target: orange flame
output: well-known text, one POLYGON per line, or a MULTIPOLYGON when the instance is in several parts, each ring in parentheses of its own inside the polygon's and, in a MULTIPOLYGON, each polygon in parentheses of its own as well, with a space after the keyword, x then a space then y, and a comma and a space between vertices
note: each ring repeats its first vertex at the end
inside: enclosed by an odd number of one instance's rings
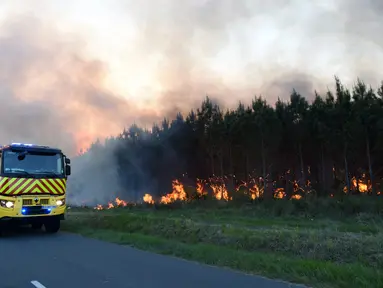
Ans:
MULTIPOLYGON (((209 192, 204 188, 210 187, 212 192, 212 196, 217 200, 231 201, 233 198, 230 194, 225 181, 229 177, 218 177, 214 176, 207 181, 205 180, 197 179, 195 189, 196 197, 206 196, 209 192)), ((254 200, 262 197, 264 193, 263 182, 262 178, 258 179, 254 178, 247 182, 243 182, 235 187, 233 191, 244 193, 251 199, 254 200), (245 192, 240 188, 245 188, 245 192)), ((172 192, 162 196, 159 202, 162 204, 169 204, 178 201, 187 201, 192 199, 185 190, 184 184, 180 180, 176 179, 172 181, 172 192)), ((303 187, 300 187, 298 181, 295 180, 290 182, 294 192, 290 199, 301 200, 305 194, 311 193, 311 184, 308 179, 303 187)), ((358 190, 362 193, 364 193, 371 190, 371 182, 365 180, 365 174, 361 179, 351 178, 351 190, 358 190)), ((110 209, 117 207, 124 207, 128 205, 126 201, 116 198, 113 202, 109 202, 107 206, 97 205, 94 209, 99 210, 110 209)), ((284 188, 280 187, 275 189, 274 190, 274 198, 281 199, 286 198, 286 193, 284 188)), ((155 202, 151 194, 146 193, 143 197, 143 203, 154 204, 155 202)), ((335 197, 332 193, 329 197, 335 197)), ((376 194, 381 195, 380 191, 376 194)), ((344 192, 348 192, 346 188, 344 192)))
POLYGON ((161 197, 161 199, 160 203, 164 204, 168 204, 177 201, 177 200, 184 201, 187 199, 187 194, 184 189, 184 185, 177 179, 172 182, 172 192, 166 195, 161 197))
POLYGON ((107 205, 107 207, 103 207, 103 206, 99 204, 94 207, 95 210, 99 210, 110 209, 118 207, 124 207, 128 205, 128 202, 125 201, 118 198, 118 197, 114 200, 114 204, 113 202, 109 202, 107 205))
POLYGON ((145 194, 143 198, 143 201, 146 203, 150 204, 154 204, 154 202, 153 197, 149 194, 145 194))
MULTIPOLYGON (((361 193, 366 193, 371 191, 372 190, 372 186, 370 181, 365 179, 367 175, 363 174, 361 178, 357 180, 356 177, 352 177, 351 180, 351 187, 350 187, 352 191, 358 191, 361 193)), ((343 189, 344 193, 347 193, 347 187, 346 185, 343 189)), ((379 192, 378 193, 379 195, 379 192)))
POLYGON ((286 197, 286 192, 285 194, 284 188, 278 188, 275 190, 274 197, 280 199, 281 199, 285 197, 286 197))
POLYGON ((208 194, 207 191, 205 191, 204 187, 205 181, 202 180, 197 178, 196 189, 197 195, 198 197, 205 196, 208 194))
POLYGON ((213 191, 213 193, 214 197, 218 200, 226 200, 224 201, 232 200, 232 197, 229 197, 229 193, 226 187, 225 183, 220 184, 222 185, 217 184, 213 184, 210 186, 213 191))
POLYGON ((127 202, 123 201, 125 200, 121 200, 118 198, 116 198, 115 201, 117 205, 118 206, 122 206, 123 207, 127 206, 127 202))

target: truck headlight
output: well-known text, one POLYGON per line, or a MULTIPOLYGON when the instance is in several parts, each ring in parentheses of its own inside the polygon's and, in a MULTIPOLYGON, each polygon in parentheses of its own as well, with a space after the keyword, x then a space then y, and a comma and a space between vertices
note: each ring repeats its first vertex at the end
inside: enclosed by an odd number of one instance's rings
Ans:
POLYGON ((65 204, 65 200, 63 199, 59 200, 57 200, 56 203, 57 206, 61 206, 65 204))
POLYGON ((1 200, 0 202, 0 206, 2 207, 9 208, 9 209, 14 207, 14 203, 13 201, 1 200))

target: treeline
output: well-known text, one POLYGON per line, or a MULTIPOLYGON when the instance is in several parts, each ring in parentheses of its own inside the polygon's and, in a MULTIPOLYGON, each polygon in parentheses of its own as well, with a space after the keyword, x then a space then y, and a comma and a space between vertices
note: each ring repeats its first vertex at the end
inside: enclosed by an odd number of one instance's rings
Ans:
POLYGON ((106 140, 105 144, 96 141, 87 152, 102 153, 113 151, 119 181, 124 190, 147 192, 157 195, 167 193, 171 190, 171 181, 176 178, 185 180, 186 184, 193 184, 197 178, 207 179, 215 175, 225 178, 229 183, 237 185, 243 181, 257 179, 259 185, 265 188, 265 195, 272 195, 276 188, 282 187, 287 195, 293 195, 295 186, 299 185, 304 190, 316 191, 317 195, 327 195, 346 192, 378 194, 383 168, 383 81, 380 89, 374 90, 359 79, 351 89, 344 87, 339 79, 335 77, 335 88, 324 95, 315 94, 315 99, 309 103, 306 98, 293 89, 288 102, 278 100, 273 107, 261 97, 255 97, 250 105, 239 104, 235 110, 223 110, 207 97, 199 109, 193 110, 185 117, 180 114, 173 120, 164 119, 160 125, 155 124, 150 131, 146 130, 134 125, 117 136, 106 140), (358 184, 364 182, 368 191, 361 191, 358 184))

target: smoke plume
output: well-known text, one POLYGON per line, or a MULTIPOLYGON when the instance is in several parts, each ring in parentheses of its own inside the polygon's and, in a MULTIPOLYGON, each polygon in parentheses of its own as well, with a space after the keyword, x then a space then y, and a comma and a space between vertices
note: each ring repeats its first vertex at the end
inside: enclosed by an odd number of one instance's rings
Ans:
POLYGON ((235 105, 240 100, 249 100, 255 93, 265 95, 272 103, 278 98, 287 99, 293 87, 308 98, 312 98, 314 89, 326 92, 327 86, 333 84, 333 76, 338 75, 347 84, 351 84, 359 76, 374 85, 381 81, 382 69, 375 64, 383 59, 383 40, 378 37, 383 20, 380 16, 383 9, 381 1, 323 1, 319 3, 297 0, 280 0, 267 2, 259 0, 226 0, 218 1, 210 0, 184 1, 162 0, 153 2, 149 0, 137 1, 120 1, 140 31, 135 47, 140 53, 136 61, 157 61, 156 79, 164 89, 157 96, 166 107, 173 108, 169 103, 177 103, 181 109, 195 105, 206 94, 213 95, 227 105, 235 105), (214 61, 218 56, 219 64, 214 61))
POLYGON ((133 103, 105 88, 104 81, 107 71, 105 64, 97 60, 89 60, 82 56, 80 47, 74 42, 65 39, 65 35, 58 35, 56 31, 46 26, 36 18, 28 17, 20 17, 7 22, 1 27, 0 50, 0 92, 0 119, 1 123, 0 134, 4 142, 32 142, 57 146, 72 155, 85 145, 90 144, 97 137, 103 137, 120 132, 124 125, 131 123, 136 120, 146 122, 156 119, 156 112, 136 107, 133 103))
MULTIPOLYGON (((122 56, 125 73, 133 78, 128 81, 134 82, 138 76, 146 75, 151 81, 151 85, 145 85, 138 90, 139 95, 121 95, 105 82, 111 72, 108 60, 88 53, 84 44, 87 40, 85 33, 65 33, 58 28, 37 9, 47 4, 58 17, 61 8, 54 8, 52 2, 40 1, 33 16, 29 14, 8 17, 2 23, 0 30, 0 133, 3 143, 14 142, 31 142, 59 146, 69 155, 73 155, 96 139, 119 133, 123 128, 135 122, 150 127, 152 123, 166 116, 171 117, 179 110, 185 112, 200 104, 201 99, 209 95, 225 107, 236 105, 239 100, 247 102, 256 94, 265 97, 272 103, 278 98, 287 99, 293 87, 310 100, 315 91, 324 92, 333 85, 333 76, 338 75, 345 84, 351 84, 358 77, 373 85, 377 85, 383 77, 383 70, 378 63, 383 63, 383 38, 379 37, 383 23, 383 7, 380 0, 359 1, 355 0, 321 1, 317 3, 300 0, 280 0, 268 2, 257 0, 160 0, 156 1, 144 0, 113 0, 104 5, 105 14, 118 12, 126 22, 113 24, 133 26, 137 34, 127 43, 121 37, 121 45, 127 48, 122 56)), ((90 171, 95 164, 113 168, 109 155, 96 161, 84 160, 75 167, 73 179, 80 177, 85 170, 90 171)), ((93 186, 89 196, 111 192, 101 187, 104 183, 101 170, 92 176, 93 186)), ((87 2, 88 13, 92 13, 92 2, 87 2)), ((114 180, 114 176, 108 176, 109 186, 114 180)))

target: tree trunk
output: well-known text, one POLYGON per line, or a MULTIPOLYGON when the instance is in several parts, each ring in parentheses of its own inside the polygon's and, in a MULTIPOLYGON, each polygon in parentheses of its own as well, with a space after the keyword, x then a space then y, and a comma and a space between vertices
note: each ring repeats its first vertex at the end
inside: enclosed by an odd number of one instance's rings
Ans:
POLYGON ((248 149, 246 149, 245 152, 245 172, 246 170, 245 179, 247 183, 249 180, 250 169, 249 166, 250 168, 249 160, 249 156, 248 149))
POLYGON ((291 176, 291 170, 288 170, 285 174, 285 192, 288 199, 290 199, 293 193, 292 181, 291 176))
POLYGON ((229 146, 229 169, 230 169, 229 173, 233 175, 234 173, 233 164, 232 149, 232 144, 230 141, 229 146))
POLYGON ((266 165, 266 153, 265 149, 263 136, 261 136, 261 140, 262 158, 262 169, 263 187, 263 191, 264 195, 268 194, 269 192, 267 188, 268 185, 266 165))
POLYGON ((230 140, 229 145, 229 172, 231 176, 233 186, 235 186, 234 169, 233 164, 232 147, 232 143, 230 140))
POLYGON ((305 189, 306 183, 306 176, 304 164, 302 150, 302 146, 300 142, 298 145, 298 146, 300 162, 301 174, 301 179, 302 181, 300 186, 303 187, 304 191, 307 189, 305 189))
POLYGON ((215 175, 215 165, 214 156, 213 149, 210 149, 209 153, 210 159, 211 169, 212 175, 215 175))
POLYGON ((224 175, 224 170, 223 163, 224 165, 223 160, 223 152, 221 149, 220 155, 220 159, 219 157, 220 161, 220 176, 223 177, 224 175))
POLYGON ((322 168, 321 166, 322 177, 321 182, 322 180, 322 186, 321 184, 323 194, 325 194, 327 189, 326 184, 326 168, 325 159, 324 150, 324 146, 322 143, 321 148, 321 156, 322 168))
POLYGON ((348 167, 347 152, 347 143, 345 143, 344 156, 345 172, 345 180, 347 189, 347 193, 350 193, 351 188, 350 190, 351 185, 350 184, 349 171, 348 167))
POLYGON ((368 163, 370 179, 371 183, 372 193, 374 195, 376 195, 374 179, 374 176, 372 166, 371 156, 370 149, 370 145, 369 138, 366 132, 366 150, 368 163))
MULTIPOLYGON (((264 194, 268 199, 272 199, 274 194, 274 190, 273 183, 271 176, 270 177, 267 181, 265 180, 263 181, 267 183, 265 184, 264 184, 266 188, 265 187, 264 194)), ((272 175, 271 166, 272 166, 271 164, 268 168, 268 174, 271 175, 272 175)))

